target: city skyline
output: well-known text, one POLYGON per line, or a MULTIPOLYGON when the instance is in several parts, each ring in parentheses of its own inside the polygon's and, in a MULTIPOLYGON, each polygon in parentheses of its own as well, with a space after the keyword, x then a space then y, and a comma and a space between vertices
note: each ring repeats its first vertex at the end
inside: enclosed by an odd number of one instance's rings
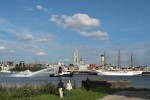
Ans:
POLYGON ((28 63, 37 61, 42 62, 54 63, 60 61, 66 64, 73 63, 73 56, 74 48, 77 47, 79 59, 82 58, 85 63, 94 63, 99 65, 101 53, 102 55, 105 51, 107 63, 111 63, 113 65, 117 65, 118 48, 120 51, 120 55, 121 65, 127 66, 131 64, 130 60, 132 52, 134 63, 136 65, 150 65, 150 25, 150 0, 114 0, 113 2, 110 0, 96 0, 92 1, 82 0, 35 0, 30 1, 26 0, 0 0, 0 61, 16 61, 14 62, 24 61, 28 63))

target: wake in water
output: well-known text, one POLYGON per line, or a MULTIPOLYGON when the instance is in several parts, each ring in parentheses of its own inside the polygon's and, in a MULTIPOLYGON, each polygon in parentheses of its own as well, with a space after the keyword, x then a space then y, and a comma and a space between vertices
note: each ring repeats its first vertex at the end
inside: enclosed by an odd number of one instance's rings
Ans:
POLYGON ((50 75, 50 73, 54 73, 55 72, 55 68, 51 68, 53 67, 44 69, 34 72, 32 72, 29 70, 24 71, 12 74, 12 75, 9 76, 13 77, 30 77, 35 76, 39 74, 48 73, 46 74, 50 75), (52 72, 52 70, 53 70, 53 71, 52 72))

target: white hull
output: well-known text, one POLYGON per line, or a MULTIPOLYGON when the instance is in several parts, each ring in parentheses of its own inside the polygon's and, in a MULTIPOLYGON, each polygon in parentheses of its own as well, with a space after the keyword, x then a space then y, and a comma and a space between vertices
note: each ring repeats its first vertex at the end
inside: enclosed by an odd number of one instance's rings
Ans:
POLYGON ((138 75, 142 74, 142 71, 100 71, 99 70, 98 75, 102 75, 115 76, 131 76, 138 75))

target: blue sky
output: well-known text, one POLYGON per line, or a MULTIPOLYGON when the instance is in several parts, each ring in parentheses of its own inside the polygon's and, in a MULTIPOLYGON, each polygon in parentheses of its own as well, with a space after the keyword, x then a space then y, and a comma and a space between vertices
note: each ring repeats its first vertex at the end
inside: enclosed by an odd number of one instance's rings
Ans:
POLYGON ((76 45, 79 53, 79 58, 83 59, 85 63, 95 63, 99 66, 99 61, 100 55, 105 51, 107 59, 107 63, 115 65, 117 64, 117 57, 119 47, 121 52, 121 65, 130 65, 130 57, 132 52, 134 60, 134 65, 150 65, 150 13, 150 0, 92 0, 94 1, 87 0, 0 0, 0 61, 15 61, 17 64, 21 59, 28 63, 37 61, 42 62, 54 63, 60 61, 66 63, 73 63, 73 51, 76 45))

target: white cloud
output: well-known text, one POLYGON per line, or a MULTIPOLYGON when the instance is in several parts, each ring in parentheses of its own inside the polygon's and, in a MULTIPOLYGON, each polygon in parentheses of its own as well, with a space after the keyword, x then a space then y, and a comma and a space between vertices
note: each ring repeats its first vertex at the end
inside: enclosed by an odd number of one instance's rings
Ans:
POLYGON ((63 18, 65 27, 71 28, 74 29, 85 29, 89 27, 95 26, 99 26, 100 25, 100 21, 99 20, 95 18, 90 18, 87 14, 83 14, 79 13, 77 14, 72 15, 74 16, 69 16, 63 15, 62 18, 63 18))
POLYGON ((5 50, 6 48, 4 46, 0 46, 0 50, 5 50))
POLYGON ((81 35, 85 37, 91 38, 95 40, 109 40, 109 36, 108 38, 109 35, 105 32, 98 31, 92 32, 83 31, 79 33, 81 34, 81 35))
POLYGON ((33 38, 34 37, 30 34, 16 34, 17 37, 22 40, 32 40, 33 38))
POLYGON ((37 5, 36 8, 37 10, 46 11, 48 10, 41 5, 37 5))
POLYGON ((46 38, 43 38, 39 39, 39 42, 48 42, 48 39, 46 38))
POLYGON ((64 28, 68 28, 73 30, 77 32, 81 35, 85 37, 86 37, 98 40, 109 40, 108 33, 99 31, 98 29, 98 31, 89 32, 89 30, 91 31, 92 29, 92 28, 100 26, 101 23, 99 19, 93 18, 92 18, 86 14, 76 13, 78 14, 75 14, 71 16, 63 15, 60 17, 57 15, 52 15, 50 19, 50 21, 57 24, 58 25, 63 27, 64 28))
POLYGON ((80 34, 86 37, 107 37, 109 35, 105 32, 97 31, 93 32, 89 32, 83 31, 84 32, 80 32, 80 34))
POLYGON ((25 8, 29 11, 33 11, 33 9, 31 8, 25 8))
POLYGON ((97 39, 99 40, 110 40, 110 38, 108 37, 104 37, 102 38, 97 39))
POLYGON ((50 19, 50 21, 56 23, 57 25, 61 25, 61 22, 58 18, 57 20, 58 16, 59 15, 52 15, 50 19))
POLYGON ((47 54, 43 52, 42 52, 37 52, 36 55, 39 56, 43 56, 47 54))
POLYGON ((43 6, 39 5, 38 5, 35 7, 39 10, 42 10, 43 8, 43 6))
POLYGON ((91 18, 86 14, 76 13, 78 14, 74 14, 73 16, 62 15, 61 18, 57 18, 59 17, 56 15, 51 16, 50 21, 55 23, 59 25, 61 24, 62 26, 66 28, 70 28, 76 30, 84 30, 92 27, 96 27, 100 25, 100 21, 99 20, 95 18, 91 18))

